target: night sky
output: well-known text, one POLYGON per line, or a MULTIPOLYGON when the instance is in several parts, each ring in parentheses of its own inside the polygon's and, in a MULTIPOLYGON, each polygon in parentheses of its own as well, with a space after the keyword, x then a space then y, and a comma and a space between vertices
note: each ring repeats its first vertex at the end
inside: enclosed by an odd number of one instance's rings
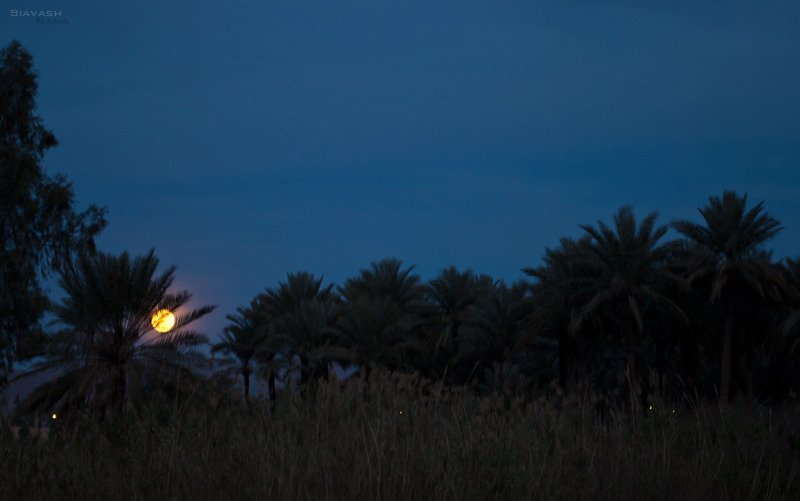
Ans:
POLYGON ((503 2, 385 0, 267 1, 261 5, 200 1, 119 3, 16 0, 0 14, 0 44, 17 38, 32 55, 39 78, 38 113, 61 144, 47 153, 44 163, 49 174, 63 173, 72 181, 81 211, 91 203, 107 206, 109 225, 97 241, 101 251, 140 254, 154 247, 163 267, 177 265, 175 288, 193 291, 192 307, 215 303, 221 307, 195 325, 214 339, 227 322, 224 317, 291 273, 304 269, 339 285, 381 258, 397 256, 427 280, 451 264, 511 282, 524 277, 520 268, 539 264, 546 246, 555 247, 560 237, 581 235, 578 225, 609 221, 620 205, 633 204, 638 218, 658 209, 662 225, 682 217, 701 222, 697 208, 727 189, 748 193, 751 204, 759 201, 787 227, 771 244, 777 258, 800 255, 800 10, 798 2, 626 2, 503 2), (35 17, 10 16, 10 10, 61 10, 61 24, 38 24, 35 17))

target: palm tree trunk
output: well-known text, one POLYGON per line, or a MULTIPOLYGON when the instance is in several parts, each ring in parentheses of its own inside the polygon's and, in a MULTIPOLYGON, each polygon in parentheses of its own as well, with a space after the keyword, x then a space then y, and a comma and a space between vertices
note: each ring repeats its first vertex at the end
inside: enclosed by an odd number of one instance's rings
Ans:
POLYGON ((663 402, 666 398, 666 378, 667 354, 662 342, 658 348, 657 361, 657 387, 656 392, 659 399, 663 402))
POLYGON ((729 400, 729 393, 731 370, 731 346, 733 310, 733 302, 728 299, 726 307, 725 328, 724 326, 721 368, 721 389, 720 398, 723 404, 727 404, 729 400))
POLYGON ((300 360, 301 364, 300 363, 301 377, 301 388, 305 388, 310 378, 310 370, 308 358, 307 356, 300 356, 300 360))
POLYGON ((559 384, 565 395, 567 393, 568 375, 568 362, 567 339, 567 334, 566 330, 559 331, 558 344, 559 374, 559 384))
POLYGON ((268 377, 268 385, 269 397, 271 404, 272 408, 274 409, 276 402, 275 374, 273 370, 269 368, 268 377))
POLYGON ((577 383, 578 392, 586 392, 587 376, 587 363, 586 342, 583 335, 579 333, 577 337, 578 366, 577 383))
POLYGON ((94 338, 95 336, 93 328, 87 335, 87 350, 85 362, 85 366, 87 367, 93 362, 94 356, 94 338))
POLYGON ((248 410, 251 410, 250 387, 250 372, 246 370, 242 372, 244 380, 244 387, 245 399, 246 405, 248 410))
POLYGON ((122 364, 119 364, 117 371, 116 392, 116 399, 115 406, 120 414, 124 411, 124 406, 126 390, 126 381, 124 367, 122 364))
POLYGON ((370 377, 372 372, 372 368, 370 364, 367 364, 365 368, 365 372, 364 385, 362 395, 362 401, 367 402, 369 398, 368 392, 369 394, 370 377))
POLYGON ((456 317, 452 317, 452 343, 454 354, 457 356, 459 352, 459 336, 458 332, 461 322, 456 317))
POLYGON ((745 404, 747 409, 750 410, 753 408, 754 404, 753 379, 753 365, 754 359, 752 346, 746 348, 745 356, 746 368, 746 399, 745 404))
POLYGON ((633 313, 628 304, 625 324, 627 343, 627 370, 630 383, 630 387, 633 392, 631 397, 640 395, 640 390, 637 377, 636 378, 634 351, 634 340, 633 317, 633 313))
MULTIPOLYGON (((586 389, 587 379, 587 359, 585 339, 583 332, 577 332, 575 333, 577 345, 577 380, 576 389, 578 393, 578 397, 581 398, 586 389)), ((571 308, 570 315, 571 321, 573 323, 577 312, 576 308, 571 308)))
POLYGON ((694 409, 697 403, 697 398, 696 385, 699 360, 699 347, 696 338, 693 337, 693 333, 691 329, 684 329, 682 343, 682 355, 684 366, 683 370, 685 395, 687 405, 690 409, 694 409))

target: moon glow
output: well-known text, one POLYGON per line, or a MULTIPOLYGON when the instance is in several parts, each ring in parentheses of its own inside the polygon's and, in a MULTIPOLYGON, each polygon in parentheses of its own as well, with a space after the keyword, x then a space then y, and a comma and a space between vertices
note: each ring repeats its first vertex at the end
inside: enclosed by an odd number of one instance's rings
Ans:
POLYGON ((155 313, 151 319, 151 323, 154 329, 159 332, 163 333, 167 332, 172 329, 175 323, 175 318, 172 312, 166 309, 162 309, 155 313))

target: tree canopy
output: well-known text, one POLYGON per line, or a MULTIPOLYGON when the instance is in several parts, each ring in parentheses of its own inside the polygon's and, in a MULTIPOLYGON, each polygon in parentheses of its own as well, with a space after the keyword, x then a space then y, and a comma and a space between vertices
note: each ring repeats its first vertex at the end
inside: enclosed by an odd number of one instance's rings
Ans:
POLYGON ((56 378, 40 386, 21 404, 24 409, 55 411, 87 408, 101 414, 124 411, 131 402, 141 401, 146 395, 159 392, 177 393, 193 375, 191 370, 204 367, 208 359, 197 349, 209 341, 204 334, 185 328, 191 323, 214 310, 216 306, 204 306, 178 315, 172 329, 164 333, 155 333, 152 321, 153 314, 162 309, 178 312, 192 297, 188 291, 167 293, 174 280, 175 266, 156 276, 158 261, 153 250, 146 254, 132 258, 126 251, 119 256, 101 253, 91 257, 81 253, 74 266, 65 266, 61 273, 59 282, 67 295, 53 310, 59 330, 42 334, 35 342, 25 344, 30 355, 38 360, 21 377, 56 372, 56 378))
POLYGON ((18 340, 41 331, 41 320, 49 301, 38 280, 49 275, 81 250, 94 252, 94 237, 106 226, 105 209, 92 205, 84 212, 75 212, 76 201, 71 185, 63 175, 48 176, 41 162, 46 151, 57 144, 54 134, 45 128, 41 117, 36 115, 37 75, 33 68, 31 55, 16 40, 0 51, 0 387, 5 385, 12 370, 18 340))

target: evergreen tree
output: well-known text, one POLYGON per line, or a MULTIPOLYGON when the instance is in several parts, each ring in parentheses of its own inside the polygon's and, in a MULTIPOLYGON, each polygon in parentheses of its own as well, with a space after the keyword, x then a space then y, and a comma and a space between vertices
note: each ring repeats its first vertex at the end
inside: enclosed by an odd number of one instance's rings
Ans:
POLYGON ((40 321, 49 302, 39 283, 39 276, 47 276, 82 248, 94 252, 93 238, 106 226, 105 210, 92 205, 84 213, 76 213, 74 195, 71 185, 62 175, 49 178, 41 164, 45 151, 57 144, 54 134, 45 128, 41 118, 36 115, 37 74, 32 70, 32 56, 15 40, 0 52, 0 388, 5 385, 12 370, 18 341, 41 331, 40 321))

